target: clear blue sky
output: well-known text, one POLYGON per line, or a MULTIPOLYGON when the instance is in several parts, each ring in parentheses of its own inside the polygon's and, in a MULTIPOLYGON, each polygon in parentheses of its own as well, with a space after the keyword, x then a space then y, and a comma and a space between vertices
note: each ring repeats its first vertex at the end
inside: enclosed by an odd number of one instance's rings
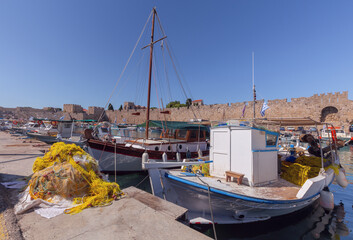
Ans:
MULTIPOLYGON (((39 0, 24 1, 16 0, 0 0, 0 105, 5 107, 28 106, 40 108, 47 106, 61 107, 66 103, 80 104, 84 107, 93 106, 104 106, 132 50, 153 6, 157 7, 158 14, 165 30, 183 76, 187 83, 185 88, 191 92, 193 99, 204 99, 205 104, 239 102, 251 100, 251 52, 255 51, 255 77, 258 99, 277 99, 308 96, 318 93, 342 91, 349 91, 352 100, 353 68, 353 1, 302 0, 241 0, 218 1, 198 0, 158 1, 138 0, 121 1, 113 0, 96 1, 84 0, 57 1, 39 0)), ((138 104, 146 105, 146 85, 139 78, 146 81, 148 48, 140 64, 139 58, 143 53, 141 46, 148 44, 149 31, 142 36, 142 41, 111 101, 116 108, 125 101, 134 101, 138 104)), ((179 90, 171 84, 172 97, 159 92, 158 98, 163 97, 164 105, 170 100, 186 101, 179 90)), ((158 81, 163 81, 164 69, 157 69, 156 77, 158 81)), ((152 89, 152 106, 158 106, 155 89, 152 89)), ((172 81, 173 70, 166 70, 172 81)), ((156 59, 158 66, 164 61, 156 59)))

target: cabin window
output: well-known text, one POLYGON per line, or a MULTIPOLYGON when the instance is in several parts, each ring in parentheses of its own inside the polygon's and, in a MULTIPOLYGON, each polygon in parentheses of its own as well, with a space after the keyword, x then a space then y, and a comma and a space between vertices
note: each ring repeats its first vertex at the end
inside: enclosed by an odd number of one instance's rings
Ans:
POLYGON ((275 147, 277 143, 277 135, 275 134, 270 133, 266 133, 266 147, 275 147))
POLYGON ((179 130, 177 134, 177 138, 180 138, 185 139, 186 137, 186 135, 187 131, 185 130, 179 130))
POLYGON ((200 131, 199 134, 199 138, 202 139, 204 138, 204 131, 200 131))
POLYGON ((71 128, 71 124, 69 122, 68 124, 64 124, 64 128, 71 128))
POLYGON ((190 138, 192 139, 196 139, 197 138, 197 134, 196 131, 190 131, 190 138))

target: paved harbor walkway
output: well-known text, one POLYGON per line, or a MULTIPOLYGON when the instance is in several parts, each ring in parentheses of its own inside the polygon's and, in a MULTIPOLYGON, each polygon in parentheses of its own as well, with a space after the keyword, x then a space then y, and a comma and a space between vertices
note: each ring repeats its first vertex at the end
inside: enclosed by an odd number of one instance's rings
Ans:
MULTIPOLYGON (((16 201, 17 191, 6 189, 0 185, 0 221, 0 239, 26 239, 30 240, 53 239, 165 239, 210 239, 207 237, 176 220, 185 214, 186 209, 155 197, 153 195, 132 187, 123 190, 127 196, 117 201, 114 201, 112 205, 105 207, 84 209, 81 213, 74 215, 69 215, 63 214, 51 219, 44 218, 32 211, 28 212, 24 214, 15 216, 12 209, 13 205, 16 201)), ((36 157, 43 155, 42 151, 49 147, 34 140, 19 138, 4 132, 0 132, 0 182, 14 181, 29 176, 32 172, 32 165, 36 157)))

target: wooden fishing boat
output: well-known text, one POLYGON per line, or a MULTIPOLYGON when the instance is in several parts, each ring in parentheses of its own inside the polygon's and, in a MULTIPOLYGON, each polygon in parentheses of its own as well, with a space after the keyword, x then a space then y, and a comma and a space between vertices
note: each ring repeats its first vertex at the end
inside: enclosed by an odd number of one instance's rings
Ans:
MULTIPOLYGON (((200 155, 208 155, 208 148, 206 138, 206 133, 208 129, 200 124, 189 124, 185 122, 157 121, 150 121, 151 78, 152 79, 153 48, 155 44, 167 38, 162 30, 164 36, 157 40, 154 40, 155 19, 157 18, 159 25, 160 23, 155 7, 153 9, 150 16, 152 16, 151 38, 151 42, 142 49, 149 47, 150 51, 149 66, 148 91, 146 114, 145 131, 145 137, 142 139, 130 140, 126 140, 122 143, 113 142, 111 137, 108 133, 104 140, 94 138, 89 136, 87 141, 89 153, 98 160, 101 170, 105 172, 114 171, 142 171, 141 165, 143 153, 148 153, 150 159, 157 161, 180 161, 184 158, 200 155), (155 139, 149 138, 149 130, 152 126, 153 129, 162 129, 161 138, 155 139)), ((164 114, 169 114, 169 111, 160 111, 164 114)))

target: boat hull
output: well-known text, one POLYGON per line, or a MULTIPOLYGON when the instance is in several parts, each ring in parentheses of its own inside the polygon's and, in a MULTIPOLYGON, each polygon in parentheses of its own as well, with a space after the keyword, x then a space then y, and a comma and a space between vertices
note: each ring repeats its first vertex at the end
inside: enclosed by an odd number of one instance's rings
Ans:
MULTIPOLYGON (((116 146, 112 143, 89 139, 87 142, 89 152, 99 163, 100 168, 102 172, 130 172, 143 171, 142 166, 142 154, 146 151, 143 149, 139 149, 131 147, 127 147, 123 144, 116 144, 116 146)), ((162 156, 164 152, 160 151, 155 151, 147 150, 148 155, 150 160, 162 161, 162 156)), ((176 154, 175 152, 166 152, 168 161, 177 161, 176 154)), ((191 157, 197 157, 199 153, 191 152, 191 157)), ((181 159, 186 158, 186 153, 181 152, 181 159)), ((208 151, 202 151, 203 155, 206 156, 208 155, 208 151)))
POLYGON ((27 136, 28 136, 35 139, 43 142, 48 144, 52 144, 57 142, 58 140, 57 138, 53 136, 43 135, 36 133, 29 133, 28 131, 27 136))
MULTIPOLYGON (((218 224, 240 224, 267 220, 271 218, 293 213, 309 206, 315 202, 320 196, 319 191, 309 197, 303 199, 283 200, 276 200, 256 198, 224 191, 212 187, 208 189, 207 185, 196 184, 185 179, 170 175, 167 170, 160 169, 158 174, 153 170, 149 170, 152 189, 158 191, 159 197, 188 209, 187 220, 190 224, 210 224, 212 221, 210 207, 210 201, 211 204, 214 222, 218 224), (162 191, 158 190, 152 181, 157 181, 160 176, 162 183, 162 191)), ((330 175, 327 180, 332 183, 334 175, 330 175)), ((251 186, 248 190, 251 191, 251 186)))

